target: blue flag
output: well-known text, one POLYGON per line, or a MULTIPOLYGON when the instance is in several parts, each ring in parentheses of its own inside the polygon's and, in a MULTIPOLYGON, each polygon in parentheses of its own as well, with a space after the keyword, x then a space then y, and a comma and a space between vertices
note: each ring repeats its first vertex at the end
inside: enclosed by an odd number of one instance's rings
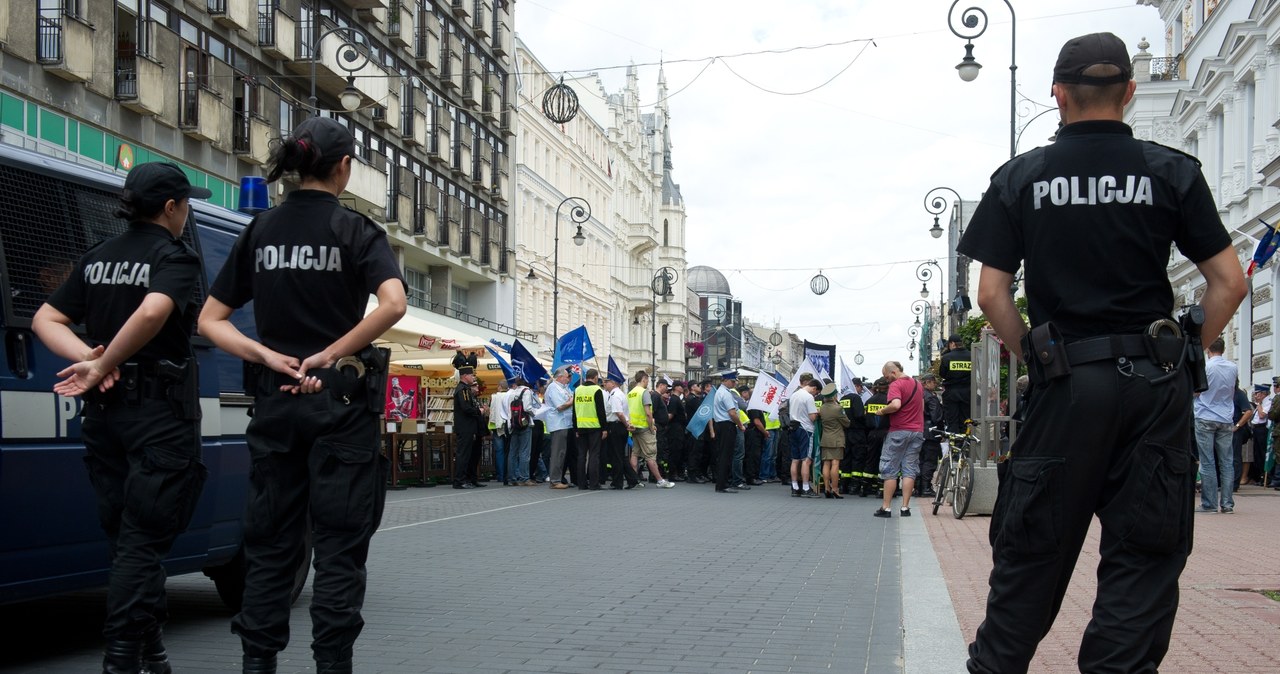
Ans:
POLYGON ((527 382, 532 385, 541 380, 546 380, 550 378, 545 368, 527 349, 520 341, 516 339, 510 351, 511 359, 511 366, 515 377, 522 377, 527 382))
POLYGON ((485 345, 487 346, 485 347, 498 362, 504 374, 504 379, 509 382, 513 380, 516 376, 513 371, 512 365, 505 360, 493 347, 485 345))
POLYGON ((1247 278, 1252 276, 1255 271, 1265 265, 1275 253, 1280 244, 1280 237, 1277 233, 1277 227, 1269 224, 1259 218, 1260 222, 1267 225, 1267 229, 1261 238, 1253 256, 1245 272, 1247 278))
POLYGON ((706 428, 712 417, 712 408, 714 396, 714 392, 706 396, 687 425, 687 431, 696 438, 699 438, 706 428))
POLYGON ((557 341, 556 348, 556 359, 553 365, 553 370, 561 365, 581 363, 589 360, 594 357, 595 353, 585 326, 580 326, 562 335, 557 341))
POLYGON ((608 369, 607 376, 620 385, 625 384, 626 379, 620 368, 611 356, 609 356, 607 365, 608 369))

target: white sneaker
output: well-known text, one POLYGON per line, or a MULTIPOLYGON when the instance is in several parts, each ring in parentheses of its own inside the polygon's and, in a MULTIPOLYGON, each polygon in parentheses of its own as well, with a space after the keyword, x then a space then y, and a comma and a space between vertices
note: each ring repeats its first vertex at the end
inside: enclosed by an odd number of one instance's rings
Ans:
POLYGON ((674 488, 675 484, 673 482, 663 479, 665 480, 659 481, 658 486, 661 488, 667 489, 674 488))

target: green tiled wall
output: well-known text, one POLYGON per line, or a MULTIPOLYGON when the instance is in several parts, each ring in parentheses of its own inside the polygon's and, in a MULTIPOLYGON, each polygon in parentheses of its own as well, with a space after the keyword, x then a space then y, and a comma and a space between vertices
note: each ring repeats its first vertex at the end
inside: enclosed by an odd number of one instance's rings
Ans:
MULTIPOLYGON (((114 166, 121 143, 134 147, 134 156, 137 163, 160 160, 173 161, 172 159, 132 142, 96 128, 0 90, 0 124, 108 166, 114 166)), ((208 202, 233 210, 238 207, 239 185, 175 161, 187 174, 193 185, 207 187, 214 193, 208 202)))

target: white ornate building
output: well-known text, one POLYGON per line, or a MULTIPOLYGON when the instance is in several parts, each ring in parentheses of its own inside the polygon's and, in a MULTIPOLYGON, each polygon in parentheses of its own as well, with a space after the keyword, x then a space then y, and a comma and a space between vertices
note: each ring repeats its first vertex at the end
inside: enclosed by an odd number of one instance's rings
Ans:
MULTIPOLYGON (((1158 10, 1165 24, 1164 57, 1153 57, 1146 42, 1139 44, 1134 63, 1137 93, 1125 116, 1137 136, 1177 148, 1199 157, 1202 169, 1243 266, 1248 264, 1267 223, 1275 224, 1280 215, 1280 74, 1280 0, 1137 0, 1158 10)), ((1280 262, 1274 261, 1253 275, 1249 296, 1224 334, 1228 345, 1227 356, 1239 362, 1242 385, 1264 381, 1276 372, 1278 304, 1273 300, 1280 262)), ((1174 249, 1169 273, 1179 305, 1198 300, 1204 292, 1204 281, 1196 267, 1174 249)))
POLYGON ((541 109, 543 94, 558 82, 519 39, 516 40, 517 118, 514 221, 516 234, 517 324, 520 330, 537 335, 540 348, 550 354, 553 329, 561 334, 579 325, 586 325, 602 365, 610 354, 628 374, 655 364, 660 373, 682 373, 688 324, 685 283, 685 211, 679 188, 672 179, 671 146, 665 79, 660 71, 653 112, 642 113, 638 73, 628 68, 625 88, 619 93, 607 94, 597 74, 564 81, 576 91, 581 108, 577 116, 564 126, 548 121, 541 109), (578 197, 589 203, 591 216, 581 229, 586 241, 580 246, 573 243, 577 228, 571 217, 575 202, 563 203, 568 197, 578 197), (660 268, 673 269, 676 280, 665 300, 650 287, 660 268), (557 208, 559 212, 559 312, 555 312, 557 208))

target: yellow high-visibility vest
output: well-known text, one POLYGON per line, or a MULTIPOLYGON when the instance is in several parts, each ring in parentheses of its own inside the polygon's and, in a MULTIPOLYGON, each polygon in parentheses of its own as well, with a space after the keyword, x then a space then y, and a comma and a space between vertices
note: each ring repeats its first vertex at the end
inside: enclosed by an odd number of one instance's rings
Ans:
POLYGON ((765 430, 774 430, 780 428, 780 421, 772 415, 766 411, 763 414, 765 422, 765 430))
POLYGON ((738 412, 741 422, 745 425, 749 425, 747 412, 740 410, 738 412))
POLYGON ((574 393, 574 408, 576 419, 576 427, 582 429, 596 429, 601 428, 601 423, 598 417, 595 401, 595 394, 602 390, 599 386, 592 384, 578 386, 574 393))
POLYGON ((644 387, 637 385, 628 392, 628 401, 630 421, 633 427, 638 428, 648 428, 648 418, 644 408, 643 397, 645 391, 644 387))

